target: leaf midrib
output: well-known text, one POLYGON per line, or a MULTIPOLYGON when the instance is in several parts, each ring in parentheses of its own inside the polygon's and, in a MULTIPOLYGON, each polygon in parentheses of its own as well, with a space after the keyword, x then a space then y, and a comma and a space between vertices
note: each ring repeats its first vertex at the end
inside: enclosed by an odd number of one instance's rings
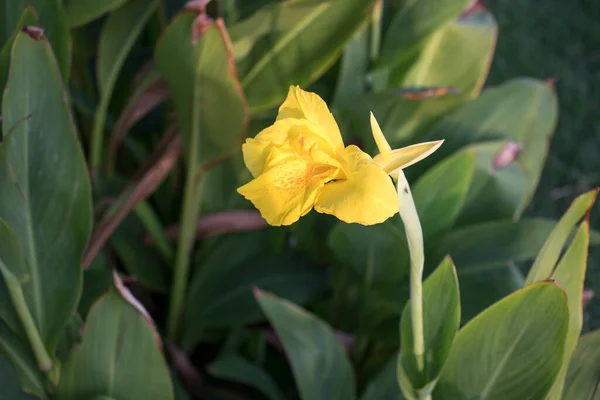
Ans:
POLYGON ((528 329, 530 324, 528 323, 521 330, 511 345, 504 353, 499 363, 497 363, 497 367, 492 376, 484 388, 481 393, 480 400, 485 400, 495 384, 509 359, 511 357, 521 338, 528 329))
MULTIPOLYGON (((24 196, 26 225, 26 232, 29 243, 28 250, 29 260, 32 265, 28 265, 31 276, 31 282, 33 289, 34 313, 38 328, 44 340, 45 322, 42 318, 42 304, 41 285, 39 271, 39 265, 37 257, 37 245, 32 223, 30 197, 30 187, 29 164, 30 160, 29 143, 29 135, 31 124, 31 118, 24 119, 24 128, 22 133, 24 146, 23 147, 24 154, 23 156, 25 172, 24 177, 25 177, 24 188, 20 188, 20 181, 15 180, 15 185, 21 189, 24 196)), ((35 88, 28 87, 24 92, 25 98, 26 110, 31 110, 35 113, 31 100, 30 93, 35 93, 35 88)), ((27 86, 30 86, 31 80, 27 79, 27 86)))

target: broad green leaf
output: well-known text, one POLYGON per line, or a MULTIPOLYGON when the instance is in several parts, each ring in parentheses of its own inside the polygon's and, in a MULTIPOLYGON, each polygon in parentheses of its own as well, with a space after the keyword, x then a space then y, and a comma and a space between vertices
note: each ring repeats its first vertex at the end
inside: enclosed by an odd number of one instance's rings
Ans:
POLYGON ((184 348, 191 348, 200 338, 206 328, 237 326, 261 321, 263 316, 256 304, 252 299, 252 288, 256 286, 298 303, 304 303, 326 290, 328 283, 325 271, 311 265, 303 260, 288 256, 268 255, 269 249, 265 244, 268 239, 268 232, 255 232, 247 234, 234 234, 214 244, 211 252, 205 255, 199 255, 195 273, 190 284, 183 330, 184 348))
POLYGON ((496 159, 508 146, 512 146, 510 141, 491 141, 466 147, 463 151, 475 153, 475 168, 465 203, 457 222, 459 226, 468 225, 487 220, 516 218, 515 213, 521 206, 527 194, 531 189, 525 170, 520 162, 513 162, 502 168, 496 168, 494 164, 496 159))
POLYGON ((401 392, 398 384, 397 367, 397 357, 392 357, 388 363, 381 370, 378 375, 369 382, 363 395, 360 400, 405 400, 401 392))
MULTIPOLYGON (((35 358, 27 343, 23 342, 26 340, 22 333, 17 334, 10 329, 7 325, 0 321, 0 358, 3 358, 11 364, 17 375, 19 385, 25 392, 33 394, 39 397, 47 397, 47 388, 46 379, 43 373, 39 368, 35 358)), ((2 381, 3 387, 6 381, 2 381)), ((6 399, 13 399, 11 397, 6 399)))
POLYGON ((526 284, 528 284, 548 278, 553 272, 562 250, 570 234, 575 226, 585 215, 589 213, 595 201, 599 190, 593 190, 581 195, 574 200, 567 211, 562 217, 545 242, 542 248, 539 252, 528 274, 526 284))
POLYGON ((426 97, 415 99, 398 90, 388 90, 381 92, 364 94, 360 96, 351 96, 339 100, 335 105, 334 112, 342 131, 353 136, 358 136, 362 141, 360 147, 371 154, 376 154, 376 148, 371 131, 368 115, 373 112, 387 140, 395 144, 394 148, 398 148, 405 144, 414 144, 417 140, 418 135, 421 131, 425 130, 447 112, 461 103, 463 99, 452 94, 442 96, 426 97))
POLYGON ((208 366, 208 370, 212 375, 223 379, 235 381, 252 387, 262 392, 269 400, 283 400, 284 397, 274 380, 270 375, 257 366, 237 355, 230 355, 218 359, 208 366))
POLYGON ((65 362, 74 347, 80 344, 81 334, 83 327, 83 319, 79 314, 75 313, 70 319, 65 329, 58 346, 56 351, 58 360, 60 360, 61 364, 65 362))
POLYGON ((408 275, 409 270, 401 267, 408 264, 408 249, 405 236, 400 227, 399 218, 395 218, 379 225, 367 226, 356 224, 337 223, 331 231, 328 240, 329 247, 333 252, 337 259, 353 269, 366 288, 379 289, 391 285, 397 287, 408 275))
POLYGON ((297 386, 302 400, 352 400, 356 398, 356 388, 354 372, 342 346, 331 327, 316 317, 294 304, 262 291, 256 291, 255 296, 261 308, 271 323, 283 345, 291 364, 297 386))
POLYGON ((156 65, 166 81, 172 96, 177 120, 184 140, 184 147, 187 152, 188 162, 192 162, 199 167, 237 151, 245 133, 247 118, 247 106, 237 79, 228 37, 222 22, 217 21, 201 33, 194 45, 192 25, 196 15, 188 13, 180 13, 170 24, 156 45, 155 55, 156 65))
POLYGON ((589 221, 585 220, 580 226, 571 244, 568 248, 555 270, 551 276, 565 291, 567 295, 569 311, 569 327, 566 340, 563 365, 555 383, 547 398, 559 400, 563 390, 564 382, 567 371, 568 363, 576 347, 577 343, 582 327, 583 312, 582 301, 582 295, 588 256, 589 236, 589 221))
MULTIPOLYGON (((37 21, 39 21, 39 26, 44 29, 44 34, 48 39, 58 62, 63 79, 68 80, 70 73, 72 42, 65 10, 61 0, 6 0, 2 2, 0 17, 0 43, 4 44, 16 30, 20 23, 23 22, 20 17, 26 8, 32 9, 37 21)), ((26 20, 29 24, 30 19, 26 20)))
POLYGON ((64 328, 77 306, 82 286, 81 257, 90 234, 91 224, 91 192, 87 169, 72 120, 69 106, 56 61, 46 40, 36 40, 21 32, 16 38, 12 53, 11 74, 4 94, 2 107, 4 139, 0 147, 0 217, 12 228, 22 245, 29 279, 23 285, 26 302, 48 352, 52 355, 64 328))
POLYGON ((475 165, 475 155, 473 151, 464 151, 450 157, 437 164, 418 180, 412 189, 413 194, 425 238, 439 234, 451 228, 463 208, 473 175, 475 165))
POLYGON ((493 209, 493 218, 512 218, 520 216, 535 191, 547 153, 549 140, 553 132, 557 117, 557 106, 555 93, 549 85, 539 81, 530 79, 516 79, 500 86, 484 91, 477 100, 466 103, 438 121, 422 140, 445 139, 444 145, 434 154, 407 171, 408 175, 417 174, 459 149, 476 143, 477 163, 480 173, 476 172, 467 202, 458 223, 467 224, 484 219, 490 220, 490 213, 493 209))
POLYGON ((529 218, 518 221, 496 221, 477 224, 456 230, 430 241, 426 245, 426 270, 431 271, 448 253, 456 265, 461 287, 461 304, 463 320, 468 320, 486 307, 523 286, 523 275, 513 264, 533 259, 556 224, 550 220, 529 218))
POLYGON ((460 299, 458 282, 455 269, 451 259, 447 257, 427 279, 423 284, 424 362, 424 370, 420 372, 413 350, 412 319, 411 315, 410 302, 406 305, 400 322, 401 351, 398 361, 398 375, 400 384, 405 397, 409 399, 421 399, 432 393, 450 351, 455 336, 460 324, 460 299))
POLYGON ((388 77, 401 76, 411 64, 423 46, 423 42, 435 32, 457 18, 467 7, 471 1, 467 0, 421 0, 404 2, 398 9, 393 17, 384 39, 380 59, 377 64, 378 70, 383 71, 385 77, 384 84, 377 84, 380 89, 384 87, 388 77))
POLYGON ((365 25, 355 33, 351 40, 347 42, 341 58, 340 67, 336 83, 333 103, 336 104, 346 98, 350 97, 354 97, 365 92, 367 85, 366 77, 369 64, 369 56, 370 25, 365 25))
POLYGON ((158 0, 134 0, 125 6, 110 14, 104 23, 100 35, 98 45, 97 76, 98 87, 102 96, 110 98, 115 82, 127 56, 136 40, 152 14, 158 5, 158 0))
MULTIPOLYGON (((109 15, 103 26, 99 37, 97 67, 97 80, 100 96, 100 101, 95 114, 93 140, 100 140, 104 134, 104 124, 108 108, 118 76, 129 53, 147 22, 159 4, 159 0, 135 0, 109 15)), ((97 167, 101 161, 101 148, 93 147, 97 153, 91 154, 91 162, 93 167, 97 167)), ((98 146, 103 144, 99 141, 98 146)))
POLYGON ((600 331, 597 330, 582 336, 579 340, 570 361, 562 395, 563 400, 579 399, 598 400, 598 391, 600 371, 600 331))
POLYGON ((36 397, 26 394, 21 388, 15 371, 8 361, 0 355, 0 382, 2 382, 2 386, 0 388, 0 399, 5 400, 34 400, 36 397))
POLYGON ((472 98, 477 97, 484 83, 488 73, 494 51, 498 28, 492 15, 483 8, 479 8, 452 22, 435 32, 426 42, 420 52, 418 58, 401 81, 390 80, 388 86, 417 87, 433 87, 440 86, 451 87, 459 91, 463 96, 472 98))
POLYGON ((82 344, 75 348, 63 367, 57 393, 57 400, 86 400, 101 396, 119 399, 173 399, 172 386, 168 368, 161 352, 158 335, 151 322, 135 308, 124 300, 116 291, 111 291, 93 306, 86 321, 82 344))
POLYGON ((247 19, 233 26, 230 30, 241 83, 253 112, 261 111, 276 106, 285 98, 290 85, 295 84, 305 87, 312 83, 324 73, 336 60, 349 40, 369 16, 375 0, 298 0, 291 2, 277 2, 263 8, 247 19))
POLYGON ((569 317, 566 297, 564 292, 552 282, 544 282, 531 285, 503 299, 484 311, 460 330, 456 336, 433 397, 435 400, 470 399, 491 400, 520 399, 543 400, 551 387, 561 367, 569 317))
POLYGON ((126 4, 130 0, 104 0, 100 1, 94 0, 65 0, 65 6, 70 26, 73 27, 84 25, 101 16, 104 14, 117 9, 126 4))
POLYGON ((103 268, 88 268, 84 273, 84 283, 81 298, 78 307, 78 313, 84 318, 86 317, 93 304, 104 294, 109 290, 112 282, 112 271, 105 267, 103 268))
POLYGON ((10 62, 10 55, 13 43, 17 35, 23 27, 28 25, 35 26, 39 25, 35 12, 32 7, 28 6, 23 11, 13 32, 12 36, 8 37, 7 40, 0 49, 0 93, 3 93, 5 85, 8 78, 8 73, 10 62))

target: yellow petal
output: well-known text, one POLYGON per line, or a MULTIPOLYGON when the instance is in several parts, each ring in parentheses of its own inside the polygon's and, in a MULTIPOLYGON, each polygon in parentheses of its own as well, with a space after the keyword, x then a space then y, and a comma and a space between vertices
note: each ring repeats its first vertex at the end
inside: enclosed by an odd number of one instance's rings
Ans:
MULTIPOLYGON (((318 170, 318 179, 313 176, 314 166, 290 154, 287 159, 272 167, 244 186, 238 188, 238 192, 253 203, 268 223, 275 226, 290 225, 311 210, 319 192, 327 180, 327 171, 318 170)), ((335 168, 330 168, 328 172, 335 173, 335 168)))
POLYGON ((399 169, 403 169, 422 160, 437 150, 442 145, 443 140, 438 141, 425 142, 393 150, 388 153, 382 153, 373 158, 374 162, 389 174, 392 174, 399 169))
POLYGON ((279 109, 277 120, 281 120, 287 118, 306 119, 314 123, 319 127, 319 132, 334 149, 343 150, 344 146, 340 132, 336 122, 333 116, 330 112, 326 104, 317 94, 305 91, 296 86, 291 86, 286 99, 279 109))
POLYGON ((363 152, 357 147, 352 145, 346 148, 344 154, 347 164, 346 174, 347 178, 328 183, 322 188, 315 204, 315 208, 318 212, 334 215, 341 220, 350 223, 358 223, 364 225, 370 225, 380 223, 399 212, 397 194, 395 188, 389 176, 380 167, 375 164, 369 155, 363 152))
POLYGON ((385 154, 392 151, 392 150, 383 133, 375 117, 371 111, 370 116, 370 122, 373 135, 376 143, 379 150, 380 154, 385 154))
POLYGON ((253 176, 256 177, 262 173, 267 166, 267 161, 273 147, 276 146, 284 146, 296 137, 301 136, 308 138, 323 152, 332 157, 337 153, 320 133, 319 127, 314 123, 304 119, 287 118, 282 120, 279 120, 259 133, 255 138, 246 140, 242 147, 244 161, 253 176))

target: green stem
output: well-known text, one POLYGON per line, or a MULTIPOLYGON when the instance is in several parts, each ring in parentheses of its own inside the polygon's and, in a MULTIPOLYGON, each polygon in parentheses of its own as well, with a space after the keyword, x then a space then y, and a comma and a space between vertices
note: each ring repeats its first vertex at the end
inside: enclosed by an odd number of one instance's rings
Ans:
POLYGON ((49 372, 53 366, 53 362, 47 351, 26 303, 21 286, 15 277, 9 274, 5 274, 4 276, 13 305, 24 329, 28 340, 30 344, 39 367, 41 371, 49 372))
POLYGON ((90 164, 92 171, 96 171, 99 169, 102 159, 104 132, 104 123, 106 118, 106 114, 108 106, 108 97, 110 96, 101 95, 101 99, 95 114, 90 146, 90 164))
MULTIPOLYGON (((198 200, 200 196, 201 181, 198 180, 195 153, 188 157, 188 163, 184 190, 183 207, 180 222, 180 233, 175 261, 173 281, 171 289, 171 296, 167 324, 167 337, 173 342, 177 342, 183 311, 184 301, 186 296, 189 271, 190 256, 195 237, 195 228, 199 210, 198 200)), ((193 143, 190 148, 195 148, 193 143)))
POLYGON ((408 243, 411 261, 410 282, 410 296, 411 318, 413 338, 413 352, 416 359, 419 371, 423 372, 424 368, 424 335, 423 312, 422 278, 424 265, 424 254, 422 230, 418 215, 408 182, 402 170, 400 170, 398 176, 398 197, 400 209, 399 213, 405 226, 405 231, 408 243))

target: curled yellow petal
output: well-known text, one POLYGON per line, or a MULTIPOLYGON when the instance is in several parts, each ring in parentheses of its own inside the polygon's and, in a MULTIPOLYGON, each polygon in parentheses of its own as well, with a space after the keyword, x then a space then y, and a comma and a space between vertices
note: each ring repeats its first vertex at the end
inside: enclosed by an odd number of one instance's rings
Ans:
MULTIPOLYGON (((269 224, 276 226, 292 224, 311 210, 318 195, 326 180, 326 170, 318 171, 321 175, 313 178, 313 166, 301 159, 290 157, 287 161, 269 168, 255 179, 238 189, 239 193, 252 202, 269 224)), ((332 167, 329 171, 334 172, 332 167)))
POLYGON ((324 152, 332 155, 336 152, 322 135, 318 126, 307 120, 291 118, 287 118, 278 121, 263 130, 254 138, 247 139, 242 148, 244 161, 250 172, 255 178, 262 173, 265 169, 271 150, 274 146, 279 147, 289 144, 290 140, 299 135, 307 137, 312 137, 316 145, 324 152))
POLYGON ((358 147, 352 145, 347 147, 343 153, 346 166, 345 173, 347 178, 327 183, 321 190, 315 204, 315 209, 321 213, 331 214, 343 221, 350 223, 358 223, 364 225, 371 225, 383 222, 399 211, 396 190, 390 178, 380 167, 375 164, 369 155, 361 151, 358 147))
POLYGON ((371 111, 370 116, 370 122, 373 135, 376 143, 379 150, 380 154, 385 154, 392 151, 391 147, 387 141, 373 113, 371 111))
POLYGON ((288 95, 283 104, 280 106, 277 120, 287 119, 285 118, 304 119, 310 121, 319 127, 319 132, 335 150, 343 150, 344 146, 340 131, 336 122, 327 105, 317 94, 305 91, 296 86, 291 86, 289 90, 288 95))
POLYGON ((403 169, 416 163, 422 160, 437 150, 442 145, 443 139, 438 141, 425 142, 393 150, 390 152, 378 154, 373 160, 378 165, 388 174, 392 174, 399 169, 403 169))

